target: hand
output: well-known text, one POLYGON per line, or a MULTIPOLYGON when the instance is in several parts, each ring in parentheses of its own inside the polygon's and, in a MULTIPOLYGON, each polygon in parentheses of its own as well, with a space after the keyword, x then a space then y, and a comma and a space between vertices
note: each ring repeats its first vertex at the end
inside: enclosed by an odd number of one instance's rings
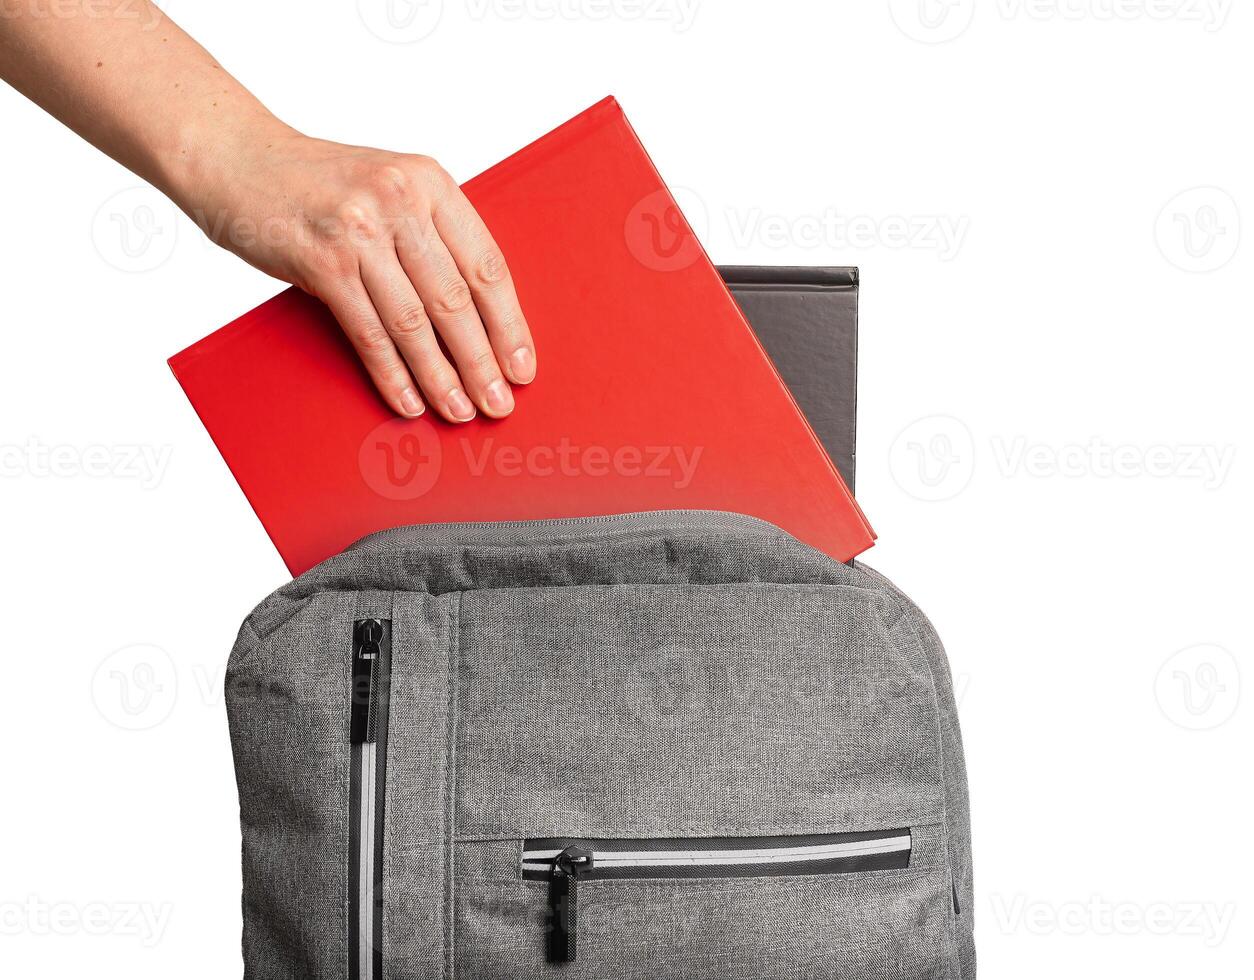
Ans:
POLYGON ((384 399, 398 413, 415 418, 429 405, 450 422, 474 419, 477 408, 492 417, 506 416, 515 408, 511 384, 531 383, 537 370, 534 346, 503 256, 482 220, 451 177, 431 158, 326 142, 286 130, 246 141, 250 149, 202 169, 193 200, 179 202, 213 239, 263 271, 301 287, 327 304, 353 343, 384 399))
POLYGON ((338 144, 306 137, 282 123, 149 0, 95 0, 93 17, 49 17, 18 3, 0 19, 0 75, 112 156, 165 192, 216 241, 259 268, 304 289, 327 303, 355 346, 380 392, 395 411, 413 418, 429 405, 450 421, 469 421, 478 409, 493 417, 508 415, 515 407, 511 384, 528 384, 537 372, 534 347, 503 258, 489 232, 451 177, 430 158, 338 144))

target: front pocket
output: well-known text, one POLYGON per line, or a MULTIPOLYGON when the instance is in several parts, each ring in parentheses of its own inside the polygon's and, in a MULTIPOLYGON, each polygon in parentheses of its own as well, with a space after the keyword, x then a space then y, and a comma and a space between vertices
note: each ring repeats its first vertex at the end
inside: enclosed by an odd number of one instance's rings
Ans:
POLYGON ((352 686, 350 704, 349 740, 351 745, 349 835, 349 907, 348 926, 349 980, 380 980, 383 974, 382 936, 384 819, 391 650, 391 621, 369 618, 354 623, 352 646, 352 686))
POLYGON ((522 874, 525 879, 548 881, 550 909, 547 946, 549 962, 566 963, 577 959, 579 881, 639 879, 711 879, 841 875, 909 868, 913 839, 909 828, 884 831, 834 834, 728 838, 608 839, 544 838, 523 841, 522 874))

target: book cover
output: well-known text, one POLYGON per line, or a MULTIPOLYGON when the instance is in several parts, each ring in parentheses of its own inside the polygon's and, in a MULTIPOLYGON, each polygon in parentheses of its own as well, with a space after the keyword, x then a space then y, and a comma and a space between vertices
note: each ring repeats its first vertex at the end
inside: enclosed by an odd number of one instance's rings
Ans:
POLYGON ((406 524, 586 516, 664 509, 730 509, 768 520, 842 562, 870 547, 874 534, 664 185, 615 99, 607 98, 463 186, 506 256, 538 349, 537 381, 517 389, 514 415, 453 426, 428 414, 414 421, 395 417, 379 397, 329 311, 317 300, 291 288, 169 360, 175 374, 292 573, 298 574, 370 532, 406 524))
POLYGON ((718 269, 746 317, 851 492, 855 491, 859 274, 855 267, 725 266, 718 269))

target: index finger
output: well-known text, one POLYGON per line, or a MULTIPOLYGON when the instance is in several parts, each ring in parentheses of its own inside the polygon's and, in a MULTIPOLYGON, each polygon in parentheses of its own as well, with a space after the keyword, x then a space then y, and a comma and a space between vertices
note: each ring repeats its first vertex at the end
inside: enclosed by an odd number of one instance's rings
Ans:
POLYGON ((515 384, 527 384, 535 378, 536 358, 533 338, 523 313, 503 254, 483 221, 460 189, 453 185, 450 192, 433 210, 433 219, 436 229, 469 287, 497 360, 506 376, 515 384))

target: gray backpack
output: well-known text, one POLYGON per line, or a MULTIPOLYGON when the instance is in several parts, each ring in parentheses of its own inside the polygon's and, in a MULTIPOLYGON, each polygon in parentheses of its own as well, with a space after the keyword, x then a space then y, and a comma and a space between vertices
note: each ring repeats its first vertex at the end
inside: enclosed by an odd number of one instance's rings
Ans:
POLYGON ((241 806, 244 870, 244 959, 251 980, 549 980, 721 980, 833 978, 969 980, 975 976, 967 790, 950 676, 941 645, 925 617, 890 582, 863 566, 838 564, 765 522, 726 513, 668 512, 560 521, 410 527, 372 535, 277 591, 247 618, 229 662, 227 695, 241 806))

